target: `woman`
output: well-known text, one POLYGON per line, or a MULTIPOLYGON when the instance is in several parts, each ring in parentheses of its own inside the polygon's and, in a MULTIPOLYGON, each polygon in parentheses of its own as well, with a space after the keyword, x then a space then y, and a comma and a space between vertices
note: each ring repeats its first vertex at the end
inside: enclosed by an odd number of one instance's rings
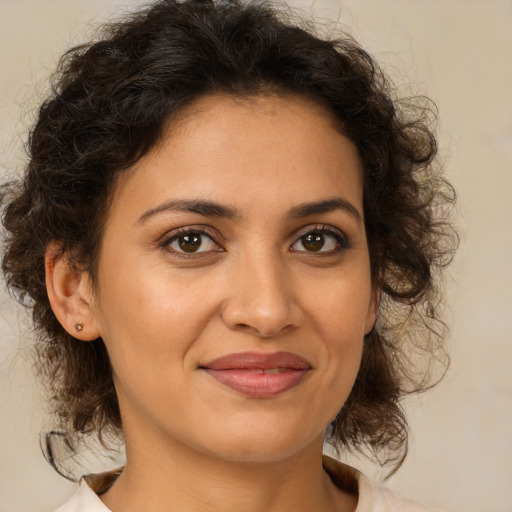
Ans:
POLYGON ((42 106, 30 139, 30 161, 22 184, 3 200, 7 243, 3 266, 9 285, 32 310, 39 341, 40 368, 51 391, 60 428, 48 438, 48 459, 60 470, 54 447, 55 438, 73 442, 79 435, 123 436, 127 460, 123 470, 86 477, 72 500, 58 511, 318 510, 337 511, 428 510, 374 486, 354 469, 321 455, 325 438, 340 450, 367 451, 396 470, 407 453, 407 429, 399 399, 430 384, 412 357, 439 355, 444 329, 437 312, 437 272, 449 261, 454 240, 437 207, 451 200, 450 189, 433 167, 436 145, 425 109, 393 102, 386 81, 371 58, 352 39, 322 40, 266 5, 191 0, 159 2, 108 28, 98 41, 69 51, 62 60, 52 96, 42 106))

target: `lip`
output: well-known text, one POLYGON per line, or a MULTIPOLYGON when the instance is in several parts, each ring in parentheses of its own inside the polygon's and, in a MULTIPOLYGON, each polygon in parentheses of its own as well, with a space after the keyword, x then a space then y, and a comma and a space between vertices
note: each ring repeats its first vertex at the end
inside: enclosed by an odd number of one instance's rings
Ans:
POLYGON ((252 352, 244 352, 225 355, 200 366, 200 369, 212 377, 217 381, 227 387, 252 398, 270 398, 281 394, 297 386, 312 368, 309 362, 297 355, 289 352, 276 352, 267 354, 252 352))

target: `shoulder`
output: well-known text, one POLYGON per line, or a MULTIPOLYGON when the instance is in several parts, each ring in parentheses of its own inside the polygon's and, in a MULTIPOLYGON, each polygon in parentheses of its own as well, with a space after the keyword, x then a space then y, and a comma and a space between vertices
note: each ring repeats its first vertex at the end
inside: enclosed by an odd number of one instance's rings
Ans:
POLYGON ((79 487, 71 499, 62 506, 58 508, 55 512, 112 512, 103 503, 97 495, 100 494, 108 489, 119 475, 121 471, 121 469, 111 471, 95 475, 89 475, 81 478, 79 487))
POLYGON ((358 504, 355 512, 444 512, 439 509, 431 508, 413 501, 405 499, 394 493, 385 487, 373 484, 367 477, 355 469, 324 455, 323 462, 324 468, 329 474, 333 482, 344 487, 356 487, 358 495, 358 504))
POLYGON ((82 479, 78 489, 68 502, 67 502, 62 506, 58 508, 55 512, 110 512, 108 508, 103 504, 95 492, 90 488, 85 479, 82 479))
POLYGON ((359 479, 359 503, 356 512, 442 512, 440 509, 432 508, 402 497, 382 486, 375 485, 365 476, 361 475, 359 479))

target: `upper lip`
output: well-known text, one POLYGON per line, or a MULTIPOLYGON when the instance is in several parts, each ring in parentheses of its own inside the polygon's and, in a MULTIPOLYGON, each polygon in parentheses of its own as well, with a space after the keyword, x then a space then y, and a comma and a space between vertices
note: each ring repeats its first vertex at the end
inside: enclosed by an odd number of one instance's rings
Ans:
POLYGON ((288 352, 260 353, 253 352, 242 352, 229 354, 218 358, 201 365, 200 367, 212 370, 258 369, 288 368, 295 370, 304 370, 311 369, 310 363, 303 358, 295 354, 288 352))

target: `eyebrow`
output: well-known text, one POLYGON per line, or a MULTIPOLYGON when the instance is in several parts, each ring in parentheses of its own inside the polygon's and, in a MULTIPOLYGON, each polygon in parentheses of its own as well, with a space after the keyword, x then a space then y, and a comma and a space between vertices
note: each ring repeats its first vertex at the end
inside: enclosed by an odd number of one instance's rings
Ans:
POLYGON ((291 209, 290 216, 296 218, 300 218, 318 214, 328 213, 333 211, 340 210, 344 211, 356 219, 359 223, 363 223, 363 219, 361 214, 357 208, 350 202, 340 197, 333 198, 317 202, 310 202, 301 204, 291 209))
POLYGON ((195 213, 206 216, 213 217, 220 217, 232 219, 235 219, 239 216, 234 209, 214 202, 202 200, 171 200, 157 206, 147 211, 140 216, 137 223, 143 223, 148 219, 156 214, 168 211, 183 211, 195 213))
MULTIPOLYGON (((237 210, 231 207, 214 202, 205 200, 184 199, 182 200, 173 200, 167 201, 143 213, 136 222, 139 224, 143 223, 151 217, 163 212, 172 211, 183 211, 195 213, 210 217, 218 217, 236 220, 242 217, 237 210)), ((317 214, 323 214, 338 210, 342 210, 356 219, 359 223, 363 222, 362 216, 356 207, 352 203, 342 198, 336 197, 320 201, 303 203, 292 208, 289 212, 289 216, 293 218, 302 218, 317 214)))

